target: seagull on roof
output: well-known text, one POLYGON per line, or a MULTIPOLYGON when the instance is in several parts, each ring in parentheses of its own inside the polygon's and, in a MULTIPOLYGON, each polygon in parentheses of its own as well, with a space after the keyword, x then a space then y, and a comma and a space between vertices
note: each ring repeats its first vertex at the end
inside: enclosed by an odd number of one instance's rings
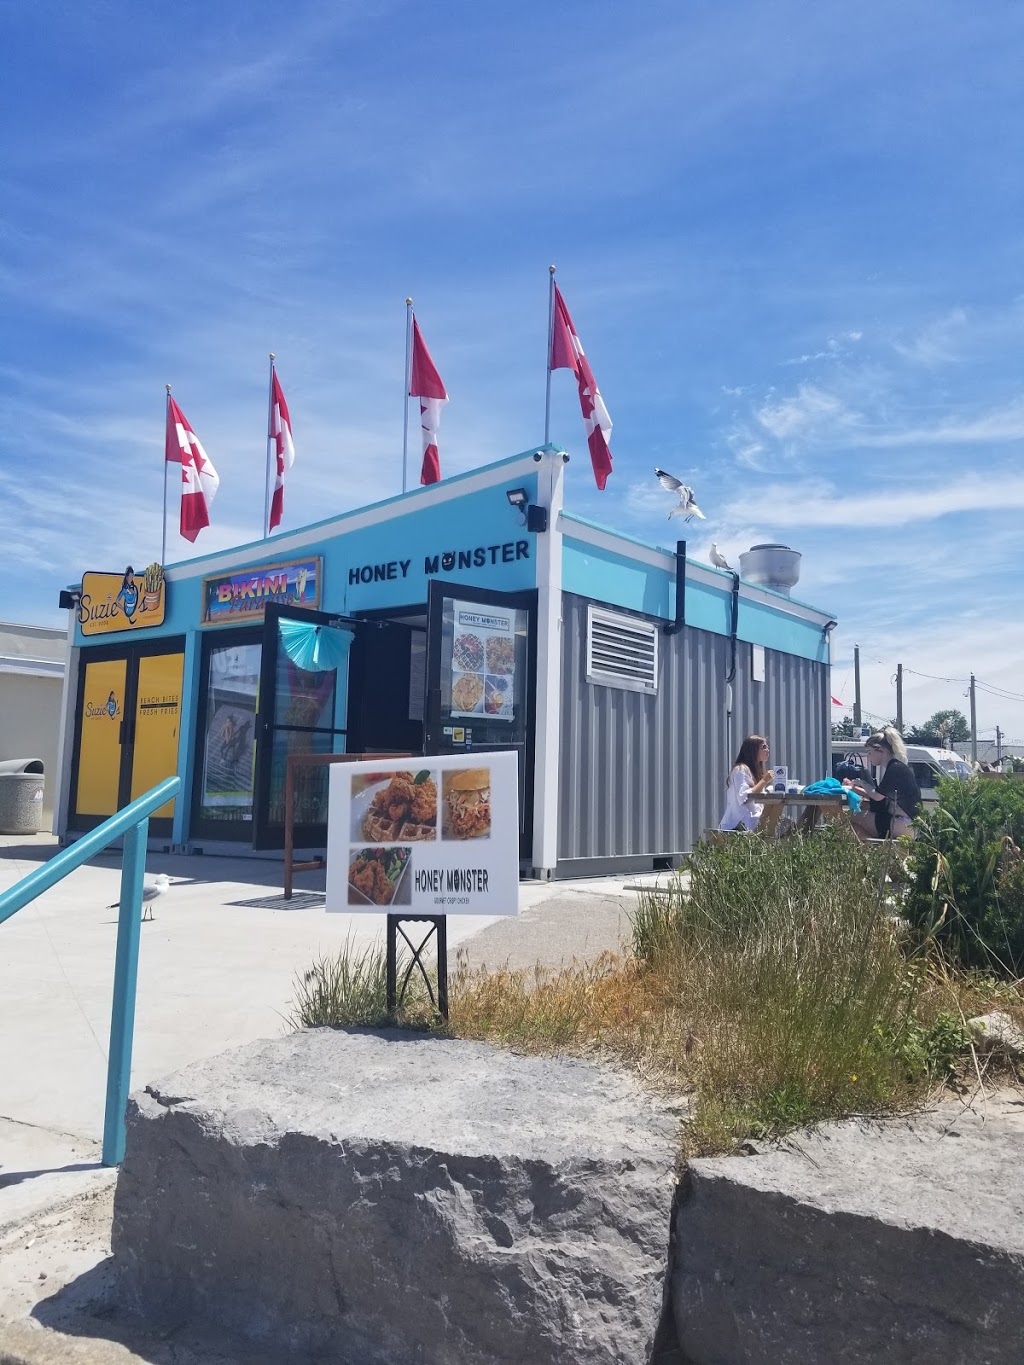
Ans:
POLYGON ((731 567, 724 555, 720 553, 715 542, 712 542, 709 557, 710 562, 714 567, 725 570, 732 571, 731 567))
MULTIPOLYGON (((167 874, 157 874, 151 883, 144 883, 142 898, 143 913, 142 920, 153 919, 153 904, 170 888, 171 882, 167 874)), ((106 908, 111 909, 119 909, 119 902, 116 902, 106 908)))
POLYGON ((669 519, 681 515, 688 523, 695 517, 706 519, 704 514, 697 506, 693 489, 666 472, 656 467, 655 472, 661 484, 667 491, 677 493, 679 500, 679 506, 673 509, 668 515, 669 519))

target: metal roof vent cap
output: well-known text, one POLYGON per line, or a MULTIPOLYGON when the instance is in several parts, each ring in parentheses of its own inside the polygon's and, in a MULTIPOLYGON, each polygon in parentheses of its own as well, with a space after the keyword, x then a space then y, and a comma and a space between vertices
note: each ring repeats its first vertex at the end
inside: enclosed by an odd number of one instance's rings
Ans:
POLYGON ((801 553, 781 544, 768 543, 755 545, 739 556, 741 577, 747 581, 787 595, 799 580, 801 553))

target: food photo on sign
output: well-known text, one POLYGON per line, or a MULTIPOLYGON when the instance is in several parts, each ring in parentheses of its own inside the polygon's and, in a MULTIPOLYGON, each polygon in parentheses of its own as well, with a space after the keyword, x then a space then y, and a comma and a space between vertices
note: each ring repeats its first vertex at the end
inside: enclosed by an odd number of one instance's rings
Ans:
POLYGON ((513 612, 499 609, 486 610, 456 602, 454 606, 454 626, 451 669, 451 716, 485 715, 502 720, 512 720, 514 716, 515 638, 513 612))
POLYGON ((328 910, 409 910, 420 913, 516 914, 518 910, 519 841, 518 760, 515 751, 488 753, 484 761, 461 755, 434 756, 383 768, 377 760, 332 766, 328 815, 328 910))

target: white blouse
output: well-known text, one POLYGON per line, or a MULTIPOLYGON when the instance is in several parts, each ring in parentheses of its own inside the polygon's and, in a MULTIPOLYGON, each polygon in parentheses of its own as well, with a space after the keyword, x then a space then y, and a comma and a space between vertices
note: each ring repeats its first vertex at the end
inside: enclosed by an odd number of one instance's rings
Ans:
POLYGON ((764 809, 763 804, 755 800, 749 800, 754 781, 752 773, 745 765, 738 765, 731 770, 728 783, 726 807, 719 826, 719 830, 734 830, 740 825, 749 830, 755 831, 764 809))

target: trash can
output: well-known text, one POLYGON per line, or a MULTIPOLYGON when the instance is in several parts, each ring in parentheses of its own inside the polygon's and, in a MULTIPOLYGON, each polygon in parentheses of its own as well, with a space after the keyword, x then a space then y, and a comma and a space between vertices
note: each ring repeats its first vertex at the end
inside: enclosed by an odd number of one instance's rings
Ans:
POLYGON ((0 834, 36 834, 40 832, 44 792, 44 764, 39 758, 0 760, 0 834))

